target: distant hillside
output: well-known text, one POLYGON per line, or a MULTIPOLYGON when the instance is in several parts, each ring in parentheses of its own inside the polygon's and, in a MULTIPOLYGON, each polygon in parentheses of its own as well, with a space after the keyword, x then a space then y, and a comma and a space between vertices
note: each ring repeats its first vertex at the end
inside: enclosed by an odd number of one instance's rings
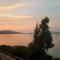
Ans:
POLYGON ((1 32, 0 30, 0 34, 20 34, 20 32, 13 31, 9 30, 2 30, 1 32))
MULTIPOLYGON (((0 34, 35 34, 31 32, 28 33, 26 32, 18 32, 10 30, 2 30, 1 32, 0 30, 0 34)), ((51 32, 51 34, 60 34, 60 32, 51 32)))

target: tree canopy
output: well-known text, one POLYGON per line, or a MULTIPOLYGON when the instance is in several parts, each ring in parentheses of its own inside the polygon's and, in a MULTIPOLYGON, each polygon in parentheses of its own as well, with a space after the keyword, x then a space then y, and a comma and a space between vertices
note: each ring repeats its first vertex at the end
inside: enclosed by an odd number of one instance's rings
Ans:
POLYGON ((55 45, 51 42, 53 41, 50 31, 49 30, 48 22, 49 24, 49 18, 48 17, 44 17, 46 18, 42 19, 41 24, 36 24, 36 27, 34 31, 34 38, 33 43, 32 41, 29 45, 31 52, 30 51, 30 56, 31 60, 43 60, 44 57, 46 60, 48 60, 48 56, 50 60, 51 60, 49 55, 47 53, 48 49, 54 46, 55 45))

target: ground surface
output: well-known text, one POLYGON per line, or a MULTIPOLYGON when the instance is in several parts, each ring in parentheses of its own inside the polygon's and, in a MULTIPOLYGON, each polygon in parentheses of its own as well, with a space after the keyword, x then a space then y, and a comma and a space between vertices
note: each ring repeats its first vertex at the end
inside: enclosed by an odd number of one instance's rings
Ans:
POLYGON ((10 56, 6 55, 2 53, 0 53, 0 60, 17 60, 15 59, 10 56))

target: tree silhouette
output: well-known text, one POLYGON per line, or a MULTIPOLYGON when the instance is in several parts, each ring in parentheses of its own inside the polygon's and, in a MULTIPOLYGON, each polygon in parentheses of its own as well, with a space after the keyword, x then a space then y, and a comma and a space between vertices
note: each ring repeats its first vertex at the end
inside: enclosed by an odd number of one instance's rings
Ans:
POLYGON ((51 35, 50 30, 49 32, 48 22, 49 24, 49 19, 50 18, 46 17, 43 19, 42 20, 40 25, 36 24, 36 27, 34 31, 34 38, 33 43, 32 41, 29 45, 30 51, 29 58, 32 60, 52 60, 52 57, 47 54, 48 49, 54 46, 55 45, 51 42, 53 41, 51 35))

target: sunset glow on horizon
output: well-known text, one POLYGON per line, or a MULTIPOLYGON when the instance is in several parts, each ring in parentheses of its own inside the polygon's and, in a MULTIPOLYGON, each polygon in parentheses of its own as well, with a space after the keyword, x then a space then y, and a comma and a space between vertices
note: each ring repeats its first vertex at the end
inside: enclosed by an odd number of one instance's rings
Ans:
MULTIPOLYGON (((60 13, 59 15, 60 7, 60 0, 0 0, 0 30, 9 30, 22 31, 23 29, 24 32, 28 32, 26 31, 31 32, 32 32, 34 28, 36 23, 42 21, 40 20, 46 16, 48 16, 51 21, 51 22, 58 21, 59 23, 60 17, 60 13)), ((57 23, 54 24, 59 25, 57 23)), ((52 26, 51 27, 52 29, 52 26)))

